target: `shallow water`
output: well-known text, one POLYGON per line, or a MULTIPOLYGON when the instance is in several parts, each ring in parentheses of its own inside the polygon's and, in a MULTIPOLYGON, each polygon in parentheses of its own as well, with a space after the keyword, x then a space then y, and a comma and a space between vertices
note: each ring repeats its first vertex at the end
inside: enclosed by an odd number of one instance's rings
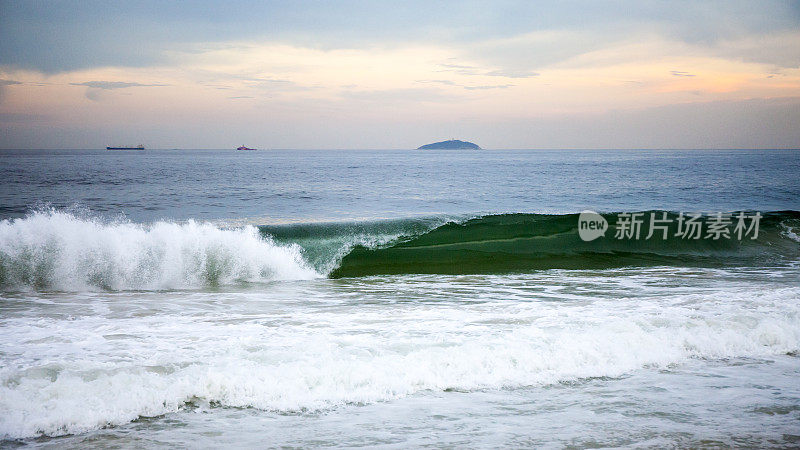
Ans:
POLYGON ((206 445, 242 442, 288 445, 378 444, 417 445, 557 445, 700 444, 706 441, 741 445, 790 444, 797 434, 800 394, 796 381, 800 366, 796 354, 800 339, 800 278, 793 266, 764 273, 744 270, 679 270, 664 268, 593 271, 548 271, 527 275, 418 276, 286 282, 215 291, 92 293, 65 296, 57 293, 17 295, 6 299, 2 330, 4 366, 1 428, 18 438, 42 433, 78 435, 40 444, 185 444, 197 433, 206 445))

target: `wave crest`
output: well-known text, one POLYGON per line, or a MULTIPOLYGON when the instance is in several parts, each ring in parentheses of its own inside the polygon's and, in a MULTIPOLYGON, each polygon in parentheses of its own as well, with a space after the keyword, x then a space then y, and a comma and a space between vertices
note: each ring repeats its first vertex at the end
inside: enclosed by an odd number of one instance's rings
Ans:
POLYGON ((260 236, 257 229, 251 226, 235 229, 225 229, 206 223, 191 221, 185 223, 161 222, 145 225, 122 222, 106 222, 97 218, 83 218, 67 212, 48 210, 33 213, 24 218, 0 221, 0 287, 6 289, 74 290, 89 289, 120 290, 194 288, 229 284, 237 282, 259 282, 290 279, 310 279, 319 275, 303 261, 300 248, 295 245, 278 245, 270 239, 260 236))

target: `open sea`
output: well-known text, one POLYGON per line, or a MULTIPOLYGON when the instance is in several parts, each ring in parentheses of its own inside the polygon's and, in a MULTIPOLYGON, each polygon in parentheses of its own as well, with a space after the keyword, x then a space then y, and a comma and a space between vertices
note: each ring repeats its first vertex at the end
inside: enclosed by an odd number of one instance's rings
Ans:
POLYGON ((356 150, 144 150, 0 150, 0 447, 88 448, 323 447, 800 447, 800 150, 356 150), (594 240, 584 240, 581 211, 608 226, 594 240))

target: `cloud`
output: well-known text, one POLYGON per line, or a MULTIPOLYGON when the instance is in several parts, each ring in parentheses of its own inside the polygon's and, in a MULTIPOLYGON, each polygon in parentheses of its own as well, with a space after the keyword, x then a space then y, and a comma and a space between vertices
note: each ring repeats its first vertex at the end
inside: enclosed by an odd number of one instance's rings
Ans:
POLYGON ((800 25, 800 8, 795 1, 771 0, 719 0, 674 3, 655 0, 641 0, 634 3, 622 0, 576 0, 557 2, 454 0, 438 2, 419 0, 392 3, 357 0, 276 2, 233 0, 222 3, 209 0, 197 0, 190 9, 179 2, 144 0, 133 2, 110 2, 99 0, 49 2, 27 1, 2 6, 0 17, 0 60, 4 66, 54 73, 97 67, 148 67, 174 64, 174 54, 212 45, 220 46, 232 42, 271 42, 324 50, 435 44, 458 50, 483 62, 494 61, 499 70, 526 73, 612 43, 655 35, 663 39, 684 42, 737 57, 798 67, 797 46, 775 42, 767 52, 761 51, 771 36, 794 32, 800 25), (550 34, 556 38, 539 42, 526 42, 525 36, 550 34), (732 48, 726 45, 730 42, 740 42, 732 48))
POLYGON ((415 82, 420 83, 432 83, 445 85, 450 86, 458 86, 458 84, 450 80, 447 80, 435 79, 433 80, 418 80, 415 82))
POLYGON ((301 85, 287 79, 263 78, 254 78, 245 80, 245 83, 248 88, 252 88, 269 93, 307 91, 315 89, 314 87, 310 86, 301 85))
POLYGON ((409 102, 433 102, 454 101, 456 97, 444 93, 437 89, 430 89, 400 88, 398 89, 370 90, 346 91, 342 93, 342 97, 349 99, 362 101, 388 103, 409 102))
POLYGON ((4 102, 5 96, 5 86, 22 84, 21 82, 13 80, 0 79, 0 103, 4 102))
POLYGON ((456 64, 440 64, 440 66, 450 69, 467 70, 471 71, 476 69, 476 67, 475 66, 456 64))
POLYGON ((514 68, 488 69, 473 65, 453 64, 439 64, 438 66, 442 68, 439 72, 451 72, 459 75, 474 76, 487 76, 494 77, 517 78, 530 78, 539 76, 539 73, 523 68, 514 68))
POLYGON ((80 86, 85 86, 92 88, 107 90, 119 89, 133 87, 145 87, 168 86, 164 84, 144 84, 133 82, 105 81, 87 81, 89 82, 75 83, 70 83, 71 85, 80 86))
POLYGON ((539 73, 542 69, 578 56, 610 46, 622 38, 615 33, 606 33, 598 31, 579 29, 581 30, 534 30, 514 36, 490 39, 474 44, 463 50, 463 58, 473 61, 481 61, 488 70, 481 71, 480 75, 503 76, 517 78, 527 78, 539 73))
POLYGON ((467 85, 456 83, 450 80, 417 80, 416 83, 430 83, 439 84, 447 86, 459 87, 468 90, 476 90, 499 89, 503 89, 515 86, 513 84, 495 85, 467 85))
POLYGON ((103 97, 101 89, 94 88, 90 88, 88 89, 87 89, 84 95, 89 100, 97 102, 101 101, 103 97))
POLYGON ((234 78, 238 78, 246 82, 258 84, 270 84, 274 83, 279 84, 295 84, 291 80, 285 79, 279 79, 267 77, 232 77, 234 78))
POLYGON ((491 85, 469 86, 464 86, 463 85, 464 89, 471 90, 478 90, 499 89, 504 89, 515 86, 511 84, 507 84, 505 85, 491 85))
POLYGON ((70 85, 77 86, 86 86, 87 89, 84 95, 89 100, 97 102, 102 100, 103 96, 103 91, 107 91, 135 87, 158 87, 169 86, 165 84, 145 84, 134 82, 106 81, 88 81, 86 82, 74 83, 69 83, 70 85))
POLYGON ((478 67, 474 66, 458 64, 451 64, 438 64, 441 69, 437 72, 449 72, 461 75, 481 75, 484 73, 478 67))
POLYGON ((770 64, 780 68, 800 68, 800 32, 794 30, 781 33, 777 32, 746 36, 739 39, 726 41, 718 43, 713 46, 713 54, 719 57, 729 59, 736 59, 748 62, 770 64))
MULTIPOLYGON (((358 0, 275 2, 230 1, 223 4, 200 0, 192 7, 155 0, 108 2, 95 0, 11 3, 0 1, 0 78, 18 80, 22 87, 0 82, 0 95, 7 93, 2 111, 54 113, 65 131, 83 129, 93 120, 109 129, 128 126, 131 115, 154 121, 154 130, 169 122, 189 140, 202 122, 208 133, 235 116, 243 130, 261 128, 248 104, 283 120, 284 145, 301 142, 314 121, 334 120, 359 135, 378 124, 388 130, 406 118, 440 126, 448 121, 474 125, 567 114, 602 114, 608 110, 660 106, 705 99, 709 101, 800 96, 800 45, 800 6, 789 2, 736 0, 674 3, 661 1, 577 0, 550 2, 498 0, 491 5, 473 0, 432 2, 420 0, 393 3, 358 0), (174 100, 160 108, 148 107, 163 94, 174 100), (114 100, 106 105, 91 104, 79 96, 84 93, 91 101, 114 100), (154 91, 139 88, 164 85, 170 85, 154 91)), ((417 128, 397 126, 400 136, 417 128)), ((603 142, 617 142, 609 134, 603 142)))
POLYGON ((502 77, 513 78, 528 78, 537 77, 541 75, 537 72, 528 71, 522 70, 523 71, 505 70, 495 70, 486 73, 485 75, 490 76, 502 77))

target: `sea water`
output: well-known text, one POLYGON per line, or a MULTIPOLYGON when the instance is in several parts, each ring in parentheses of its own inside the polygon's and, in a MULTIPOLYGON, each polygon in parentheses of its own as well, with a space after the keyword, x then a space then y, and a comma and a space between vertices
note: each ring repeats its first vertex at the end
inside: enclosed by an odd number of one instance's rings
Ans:
POLYGON ((384 446, 556 447, 567 446, 800 446, 800 284, 800 152, 783 150, 424 151, 263 151, 158 150, 132 151, 0 151, 0 435, 2 443, 49 447, 384 446), (617 241, 611 232, 593 243, 578 239, 578 213, 587 209, 600 212, 613 223, 618 212, 667 213, 757 211, 763 215, 758 239, 617 241))

